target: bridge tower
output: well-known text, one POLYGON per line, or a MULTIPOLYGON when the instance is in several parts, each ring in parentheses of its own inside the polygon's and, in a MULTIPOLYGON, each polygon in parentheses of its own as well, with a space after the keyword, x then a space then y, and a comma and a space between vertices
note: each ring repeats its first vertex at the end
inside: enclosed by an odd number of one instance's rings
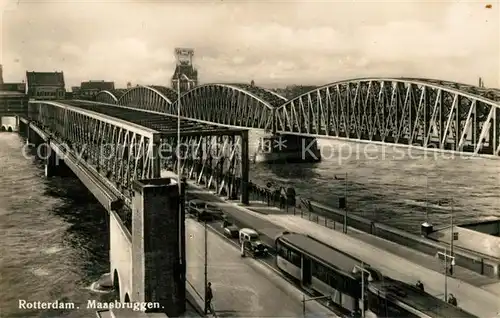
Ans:
POLYGON ((176 48, 174 52, 176 59, 176 67, 171 81, 173 89, 177 90, 178 84, 182 93, 187 91, 198 85, 198 71, 194 68, 193 63, 194 50, 190 48, 176 48))

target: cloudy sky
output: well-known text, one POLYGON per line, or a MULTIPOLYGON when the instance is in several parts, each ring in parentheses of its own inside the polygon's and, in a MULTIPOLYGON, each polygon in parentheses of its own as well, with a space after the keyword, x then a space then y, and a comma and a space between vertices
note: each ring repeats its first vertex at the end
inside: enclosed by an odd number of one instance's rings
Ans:
POLYGON ((46 71, 63 70, 68 88, 84 80, 112 80, 121 88, 126 83, 168 85, 175 63, 173 53, 175 46, 195 48, 195 63, 198 69, 201 82, 249 82, 253 78, 258 86, 282 86, 288 84, 322 84, 341 79, 370 76, 413 76, 443 79, 475 84, 481 75, 487 86, 500 87, 500 0, 466 2, 426 1, 360 1, 309 0, 299 1, 168 1, 121 1, 105 0, 95 1, 45 0, 29 1, 9 1, 4 8, 1 23, 1 61, 6 82, 23 80, 25 70, 46 71))

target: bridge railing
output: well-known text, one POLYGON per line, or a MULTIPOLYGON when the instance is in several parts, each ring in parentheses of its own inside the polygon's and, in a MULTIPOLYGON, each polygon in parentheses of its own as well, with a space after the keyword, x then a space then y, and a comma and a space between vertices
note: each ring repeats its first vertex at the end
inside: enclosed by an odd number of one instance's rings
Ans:
POLYGON ((154 130, 116 118, 88 110, 68 105, 60 102, 33 100, 29 102, 28 119, 47 131, 56 140, 62 145, 66 152, 70 152, 75 155, 77 160, 99 176, 113 192, 123 199, 126 205, 130 205, 132 180, 155 178, 160 177, 160 170, 158 148, 160 134, 154 130))
MULTIPOLYGON (((343 231, 345 223, 350 228, 402 245, 432 256, 436 256, 438 251, 442 251, 444 248, 443 244, 429 239, 424 238, 419 235, 401 230, 379 222, 375 218, 371 219, 361 216, 337 207, 330 207, 320 203, 296 196, 287 196, 284 188, 263 186, 251 183, 249 187, 250 191, 250 200, 262 201, 267 203, 268 206, 272 206, 280 209, 283 213, 295 215, 331 229, 343 231)), ((486 276, 498 278, 500 266, 500 259, 474 251, 463 248, 456 247, 455 258, 458 265, 486 276)))

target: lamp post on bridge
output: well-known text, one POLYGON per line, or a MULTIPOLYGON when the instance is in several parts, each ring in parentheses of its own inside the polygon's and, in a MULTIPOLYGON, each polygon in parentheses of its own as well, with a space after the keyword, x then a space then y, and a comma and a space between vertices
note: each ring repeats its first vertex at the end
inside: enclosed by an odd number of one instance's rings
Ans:
POLYGON ((339 177, 336 175, 334 176, 335 180, 344 181, 344 197, 342 198, 340 198, 339 203, 340 208, 342 208, 342 204, 343 202, 344 214, 344 219, 343 232, 346 233, 347 233, 347 217, 348 219, 347 210, 347 180, 348 176, 347 172, 346 172, 344 177, 339 177))
MULTIPOLYGON (((177 167, 177 179, 179 200, 178 213, 178 221, 179 235, 178 239, 179 245, 179 265, 181 269, 181 279, 186 280, 186 272, 185 243, 185 188, 187 184, 182 176, 182 171, 180 161, 181 122, 180 114, 181 102, 180 82, 180 78, 178 74, 177 81, 177 149, 176 153, 177 167)), ((205 230, 206 232, 206 225, 205 230)))
MULTIPOLYGON (((450 204, 449 205, 451 206, 450 217, 450 255, 454 257, 454 241, 459 239, 458 238, 458 232, 454 232, 454 199, 449 199, 451 200, 442 200, 437 203, 441 206, 450 204)), ((455 264, 454 260, 450 265, 449 271, 450 275, 453 275, 453 267, 455 264)))
POLYGON ((444 290, 445 296, 443 300, 448 301, 447 283, 448 273, 453 276, 453 266, 455 266, 454 247, 454 241, 458 239, 458 232, 454 232, 454 200, 453 199, 449 200, 443 200, 438 202, 439 205, 444 205, 449 203, 451 204, 450 221, 450 251, 449 255, 446 247, 444 252, 438 252, 437 255, 438 257, 441 256, 444 258, 444 263, 445 285, 445 292, 444 290), (448 266, 448 261, 450 261, 449 264, 449 269, 448 266))
POLYGON ((437 253, 438 257, 441 256, 444 258, 444 273, 445 277, 444 288, 444 300, 447 301, 448 301, 447 281, 448 279, 448 258, 450 261, 450 266, 453 266, 455 263, 455 257, 451 255, 449 255, 446 248, 445 248, 444 252, 439 252, 437 253))
POLYGON ((361 278, 362 282, 361 283, 361 296, 362 306, 361 313, 363 318, 365 317, 365 273, 369 275, 371 275, 371 274, 368 270, 364 268, 364 264, 365 263, 361 262, 361 265, 354 265, 354 273, 362 272, 361 273, 361 278))

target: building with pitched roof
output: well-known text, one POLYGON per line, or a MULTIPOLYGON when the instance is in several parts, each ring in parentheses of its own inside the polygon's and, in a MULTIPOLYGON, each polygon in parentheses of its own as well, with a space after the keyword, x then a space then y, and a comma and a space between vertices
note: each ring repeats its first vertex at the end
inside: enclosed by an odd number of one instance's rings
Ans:
POLYGON ((66 92, 65 88, 65 84, 63 72, 30 72, 26 71, 27 85, 28 88, 27 93, 29 98, 44 100, 52 100, 65 99, 66 92))
MULTIPOLYGON (((24 82, 18 83, 6 83, 3 81, 2 66, 0 64, 0 116, 12 116, 26 113, 28 100, 26 93, 26 85, 24 82)), ((6 130, 12 125, 5 125, 2 118, 2 122, 1 129, 6 130)))
POLYGON ((101 80, 92 80, 85 82, 81 82, 81 85, 78 94, 79 97, 84 98, 86 99, 95 97, 100 91, 106 90, 111 91, 115 89, 115 85, 114 82, 101 80))

